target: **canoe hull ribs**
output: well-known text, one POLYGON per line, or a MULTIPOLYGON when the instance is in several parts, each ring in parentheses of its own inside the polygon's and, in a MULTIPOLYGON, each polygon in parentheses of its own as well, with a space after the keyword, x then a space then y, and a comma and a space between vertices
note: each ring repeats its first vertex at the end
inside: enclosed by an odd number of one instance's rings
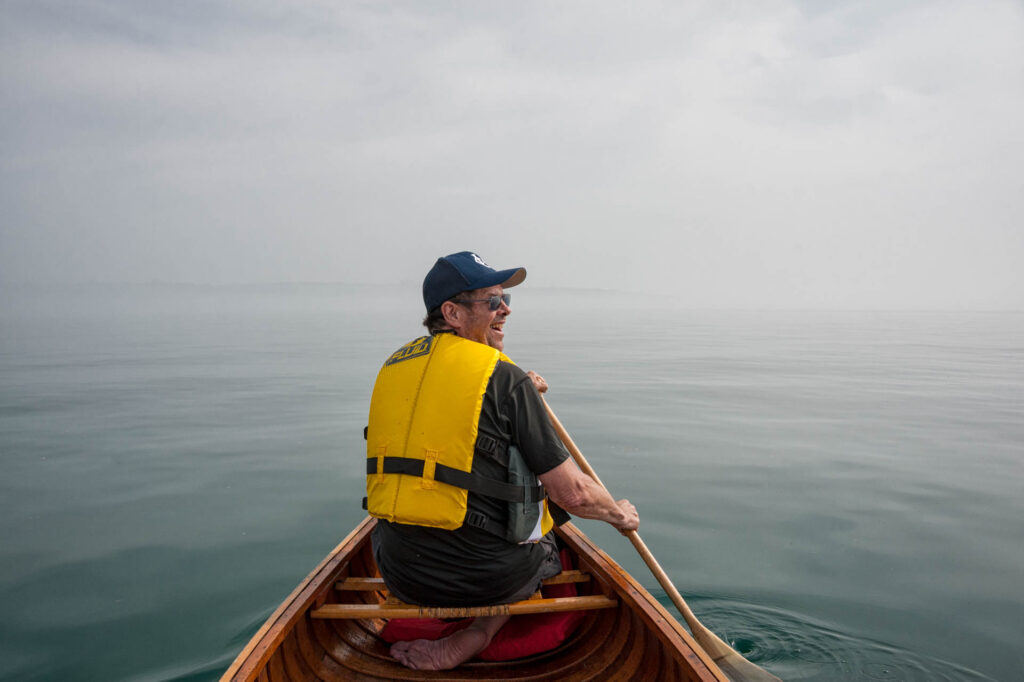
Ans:
POLYGON ((560 537, 573 554, 578 570, 565 572, 557 580, 577 582, 580 597, 555 599, 534 598, 517 604, 479 609, 431 609, 400 603, 388 597, 372 558, 369 538, 376 521, 368 517, 302 582, 255 635, 222 677, 222 682, 230 681, 433 680, 683 680, 728 682, 725 676, 693 640, 691 636, 648 592, 570 523, 557 530, 560 537), (496 608, 510 609, 499 613, 526 613, 555 610, 587 610, 581 625, 568 639, 552 651, 508 662, 471 661, 451 671, 409 671, 389 656, 389 644, 378 636, 387 618, 461 617, 496 608))

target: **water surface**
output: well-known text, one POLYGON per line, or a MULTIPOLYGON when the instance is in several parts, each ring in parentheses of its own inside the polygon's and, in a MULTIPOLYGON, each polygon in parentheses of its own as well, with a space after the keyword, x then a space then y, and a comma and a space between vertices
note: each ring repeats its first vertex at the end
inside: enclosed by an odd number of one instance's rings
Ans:
MULTIPOLYGON (((702 621, 760 664, 787 680, 1016 680, 1024 678, 1024 483, 1024 314, 982 312, 728 312, 673 310, 670 302, 614 294, 534 290, 517 288, 505 349, 521 366, 541 372, 553 386, 548 400, 613 493, 638 503, 643 537, 702 621)), ((390 352, 420 331, 416 288, 305 286, 216 288, 157 286, 6 289, 0 302, 0 554, 0 678, 14 680, 214 680, 274 608, 362 516, 362 431, 376 368, 390 352)), ((581 521, 580 526, 668 605, 668 601, 628 542, 597 522, 581 521)))

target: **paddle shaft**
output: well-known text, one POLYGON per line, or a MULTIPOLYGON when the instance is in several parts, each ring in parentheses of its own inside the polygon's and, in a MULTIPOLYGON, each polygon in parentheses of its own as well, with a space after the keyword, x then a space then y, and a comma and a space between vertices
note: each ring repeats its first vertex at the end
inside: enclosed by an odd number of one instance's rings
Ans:
MULTIPOLYGON (((697 619, 669 578, 636 531, 632 530, 625 534, 637 550, 647 565, 692 629, 694 621, 698 627, 703 627, 697 619)), ((545 400, 545 405, 550 419, 560 438, 582 471, 607 491, 607 487, 602 482, 596 472, 589 464, 553 411, 545 400)))
MULTIPOLYGON (((636 531, 627 531, 626 535, 685 620, 695 638, 701 646, 726 672, 731 679, 739 681, 764 682, 774 681, 781 682, 777 677, 748 661, 703 625, 699 621, 636 531)), ((545 399, 544 404, 550 420, 558 435, 582 471, 607 491, 596 472, 589 464, 545 399)))

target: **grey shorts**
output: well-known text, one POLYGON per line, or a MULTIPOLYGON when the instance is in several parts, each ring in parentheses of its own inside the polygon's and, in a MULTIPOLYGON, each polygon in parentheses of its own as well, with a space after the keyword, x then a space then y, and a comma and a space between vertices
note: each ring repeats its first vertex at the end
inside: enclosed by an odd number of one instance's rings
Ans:
MULTIPOLYGON (((538 543, 544 552, 544 557, 536 572, 525 584, 502 602, 509 603, 527 599, 540 589, 542 580, 554 576, 561 572, 561 562, 554 531, 551 531, 541 539, 538 543)), ((385 578, 386 583, 392 596, 401 601, 412 604, 423 603, 405 595, 385 578)), ((377 537, 375 533, 372 538, 374 558, 378 565, 381 563, 377 537)))
POLYGON ((542 580, 552 577, 560 573, 562 569, 560 557, 553 530, 543 537, 538 543, 545 549, 546 555, 535 575, 519 590, 509 597, 509 602, 521 601, 527 599, 540 589, 542 580))

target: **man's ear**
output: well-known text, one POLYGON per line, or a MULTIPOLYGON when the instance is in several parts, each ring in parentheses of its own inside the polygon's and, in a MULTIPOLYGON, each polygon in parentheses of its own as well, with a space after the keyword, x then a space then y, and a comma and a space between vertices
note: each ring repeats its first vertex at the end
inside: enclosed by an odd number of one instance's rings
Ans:
POLYGON ((451 301, 444 301, 441 306, 441 311, 446 323, 454 330, 458 330, 461 325, 462 310, 459 305, 451 301))

